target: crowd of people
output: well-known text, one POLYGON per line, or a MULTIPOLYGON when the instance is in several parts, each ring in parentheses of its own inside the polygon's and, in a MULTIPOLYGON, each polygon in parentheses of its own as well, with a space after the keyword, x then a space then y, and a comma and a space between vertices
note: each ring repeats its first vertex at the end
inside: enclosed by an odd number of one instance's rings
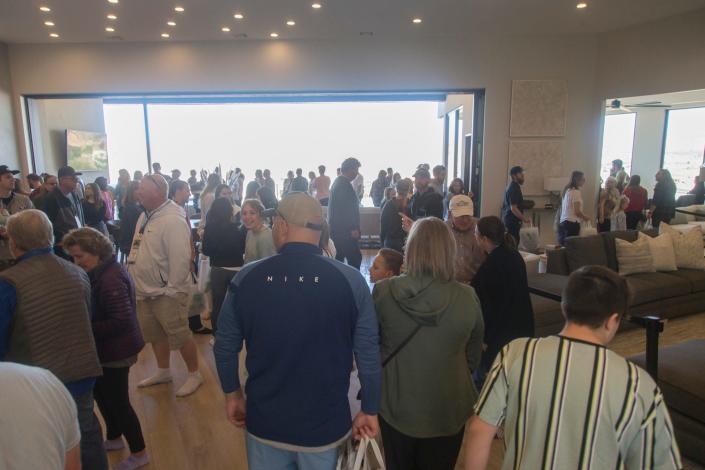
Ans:
MULTIPOLYGON (((364 187, 358 159, 347 158, 332 183, 323 165, 304 178, 302 169, 290 172, 279 196, 269 170, 259 171, 247 185, 242 170, 191 173, 185 182, 177 169, 165 176, 156 162, 149 174, 121 172, 115 189, 104 179, 83 186, 75 169, 62 166, 56 175, 27 179, 35 185, 29 197, 15 191, 15 171, 0 166, 3 266, 0 275, 0 361, 0 383, 12 401, 0 401, 0 413, 24 426, 20 445, 7 452, 11 468, 64 468, 107 469, 106 452, 129 446, 130 456, 113 468, 129 470, 150 462, 139 420, 129 401, 128 376, 146 342, 150 344, 158 369, 137 384, 142 388, 171 382, 170 351, 179 351, 189 373, 174 393, 187 398, 203 384, 193 332, 214 333, 213 353, 226 404, 226 420, 245 430, 249 468, 256 470, 335 469, 340 449, 349 438, 382 437, 387 469, 454 469, 469 418, 466 470, 485 468, 494 436, 503 428, 506 468, 596 468, 596 464, 618 468, 681 468, 668 412, 658 387, 644 371, 606 349, 627 310, 629 290, 623 278, 606 268, 588 267, 573 272, 563 293, 564 328, 560 335, 536 339, 525 262, 516 247, 524 217, 522 168, 512 168, 501 217, 476 218, 472 197, 458 178, 446 186, 445 167, 420 164, 409 180, 387 168, 371 184, 370 197, 380 209, 382 247, 369 268, 372 290, 360 272, 360 187, 364 187), (189 321, 191 302, 201 283, 206 287, 212 331, 189 321), (360 411, 352 416, 348 395, 353 370, 360 382, 360 411), (38 394, 47 399, 33 409, 25 403, 38 394), (105 437, 93 408, 94 400, 107 427, 105 437), (239 371, 246 344, 246 378, 239 371), (119 219, 119 232, 107 230, 113 218, 119 219), (30 448, 41 439, 51 445, 30 448)), ((616 174, 599 197, 598 223, 611 220, 641 194, 637 174, 628 179, 616 174)), ((561 221, 564 237, 573 234, 585 217, 580 190, 586 177, 575 171, 563 197, 561 221)), ((669 174, 661 169, 651 208, 651 220, 668 220, 669 174)))
MULTIPOLYGON (((580 235, 583 224, 591 225, 594 220, 597 232, 628 230, 652 227, 658 229, 661 222, 668 223, 674 218, 676 211, 676 185, 668 169, 659 169, 655 176, 655 182, 652 198, 649 199, 647 190, 641 186, 641 178, 639 174, 628 175, 621 160, 617 159, 612 162, 609 176, 604 180, 604 187, 600 188, 595 209, 595 220, 586 215, 581 189, 587 183, 583 171, 573 171, 561 195, 561 203, 556 215, 557 223, 556 238, 559 245, 564 245, 567 237, 580 235)), ((502 218, 508 231, 518 244, 522 225, 531 222, 524 214, 524 210, 528 208, 524 203, 521 187, 524 182, 524 170, 517 166, 510 169, 510 182, 505 191, 502 213, 502 218)), ((696 175, 693 189, 687 193, 693 197, 692 204, 703 204, 705 200, 705 183, 696 175)))

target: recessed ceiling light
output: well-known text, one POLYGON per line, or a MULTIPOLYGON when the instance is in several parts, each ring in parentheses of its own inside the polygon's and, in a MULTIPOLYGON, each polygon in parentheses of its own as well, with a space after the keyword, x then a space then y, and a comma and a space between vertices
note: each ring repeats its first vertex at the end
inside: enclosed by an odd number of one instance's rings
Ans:
POLYGON ((119 2, 119 0, 108 0, 109 3, 114 4, 118 4, 119 2))
POLYGON ((587 6, 588 6, 586 2, 579 2, 576 6, 576 8, 581 9, 587 8, 587 6))
POLYGON ((177 6, 173 9, 177 12, 181 12, 180 13, 185 11, 184 7, 180 6, 177 6))
POLYGON ((314 9, 318 9, 322 8, 322 5, 319 3, 314 3, 310 6, 314 9))
POLYGON ((161 36, 163 38, 168 38, 171 36, 167 33, 162 33, 161 36))
POLYGON ((51 21, 46 21, 45 20, 44 25, 52 27, 53 26, 55 26, 55 23, 51 21))
POLYGON ((52 10, 48 7, 46 6, 41 6, 39 9, 41 10, 39 11, 46 12, 44 13, 49 12, 52 10))
POLYGON ((113 14, 110 14, 106 15, 106 18, 110 20, 116 20, 117 18, 117 16, 113 14))
POLYGON ((172 27, 176 26, 176 22, 173 21, 169 21, 168 20, 167 25, 172 27))
POLYGON ((411 21, 415 24, 419 24, 422 23, 422 19, 420 18, 415 18, 411 21))
POLYGON ((50 37, 55 38, 59 38, 59 34, 55 33, 50 33, 50 37))
POLYGON ((116 30, 112 27, 106 27, 105 30, 107 32, 113 32, 116 30))
POLYGON ((240 13, 236 13, 232 16, 236 19, 240 20, 244 18, 244 15, 240 13))
POLYGON ((278 38, 279 36, 279 34, 275 32, 272 32, 270 35, 270 37, 274 38, 278 38))
POLYGON ((226 33, 231 31, 232 30, 228 27, 222 27, 221 30, 222 32, 226 32, 226 33))
POLYGON ((285 23, 289 26, 295 26, 296 24, 297 23, 293 20, 289 20, 285 23))

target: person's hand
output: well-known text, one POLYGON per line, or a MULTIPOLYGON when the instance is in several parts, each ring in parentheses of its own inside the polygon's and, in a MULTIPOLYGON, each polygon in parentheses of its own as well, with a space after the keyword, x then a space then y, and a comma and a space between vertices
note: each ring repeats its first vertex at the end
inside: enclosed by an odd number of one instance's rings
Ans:
POLYGON ((354 439, 361 440, 365 435, 369 438, 375 438, 379 432, 379 426, 378 417, 375 415, 368 415, 361 411, 354 418, 352 426, 352 432, 354 439))
POLYGON ((360 231, 356 229, 351 231, 351 237, 356 240, 360 238, 360 231))
POLYGON ((406 232, 408 233, 414 221, 409 217, 403 213, 400 212, 399 214, 402 220, 402 229, 406 232))
POLYGON ((599 224, 603 224, 604 222, 604 218, 598 218, 598 220, 599 224))
POLYGON ((7 231, 6 227, 2 226, 4 227, 0 227, 0 238, 4 238, 3 239, 8 237, 7 235, 7 231))
POLYGON ((524 223, 528 224, 532 222, 530 218, 526 217, 524 217, 523 220, 524 223))
POLYGON ((244 428, 246 424, 246 401, 240 389, 237 391, 226 395, 226 415, 228 420, 234 425, 239 428, 244 428))

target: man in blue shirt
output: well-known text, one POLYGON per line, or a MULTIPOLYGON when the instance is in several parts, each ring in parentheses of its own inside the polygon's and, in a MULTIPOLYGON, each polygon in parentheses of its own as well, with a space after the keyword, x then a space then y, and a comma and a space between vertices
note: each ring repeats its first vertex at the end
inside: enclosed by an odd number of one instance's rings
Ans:
POLYGON ((274 218, 273 235, 279 254, 245 266, 232 281, 220 314, 214 352, 222 387, 226 395, 228 420, 247 431, 248 464, 252 470, 273 470, 295 468, 310 470, 335 470, 338 448, 350 435, 375 437, 379 428, 377 417, 381 380, 378 329, 374 306, 366 281, 357 270, 322 255, 318 245, 324 220, 320 203, 306 193, 293 193, 280 202, 274 218), (347 396, 354 354, 361 383, 362 410, 352 422, 347 396), (249 374, 245 397, 238 378, 238 356, 244 340, 247 345, 247 369, 249 374))

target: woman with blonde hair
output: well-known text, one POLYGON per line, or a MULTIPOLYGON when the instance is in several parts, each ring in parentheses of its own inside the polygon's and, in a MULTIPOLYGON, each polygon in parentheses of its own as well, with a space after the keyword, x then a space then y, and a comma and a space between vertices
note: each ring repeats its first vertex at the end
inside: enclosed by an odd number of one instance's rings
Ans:
POLYGON ((448 226, 439 219, 431 217, 417 220, 412 226, 406 243, 405 260, 406 271, 402 275, 377 282, 373 292, 380 328, 380 345, 383 361, 383 380, 379 416, 388 470, 404 470, 412 468, 423 470, 450 470, 454 468, 462 441, 465 423, 471 414, 477 395, 471 373, 479 366, 484 328, 479 301, 472 288, 454 280, 455 242, 448 226))
POLYGON ((618 205, 620 197, 620 192, 617 186, 617 179, 611 176, 605 179, 604 188, 599 191, 598 206, 598 221, 597 228, 598 232, 607 232, 611 230, 611 220, 618 205))
POLYGON ((147 465, 149 461, 139 420, 130 403, 128 388, 129 368, 137 362, 137 355, 145 345, 136 316, 135 286, 132 279, 124 267, 116 260, 111 241, 97 230, 90 228, 82 228, 71 231, 63 238, 62 245, 77 265, 87 273, 91 283, 92 303, 92 327, 97 351, 103 370, 103 375, 97 378, 94 389, 94 396, 107 427, 105 449, 109 451, 123 449, 123 437, 127 441, 131 454, 127 459, 112 468, 123 470, 134 469, 147 465))

